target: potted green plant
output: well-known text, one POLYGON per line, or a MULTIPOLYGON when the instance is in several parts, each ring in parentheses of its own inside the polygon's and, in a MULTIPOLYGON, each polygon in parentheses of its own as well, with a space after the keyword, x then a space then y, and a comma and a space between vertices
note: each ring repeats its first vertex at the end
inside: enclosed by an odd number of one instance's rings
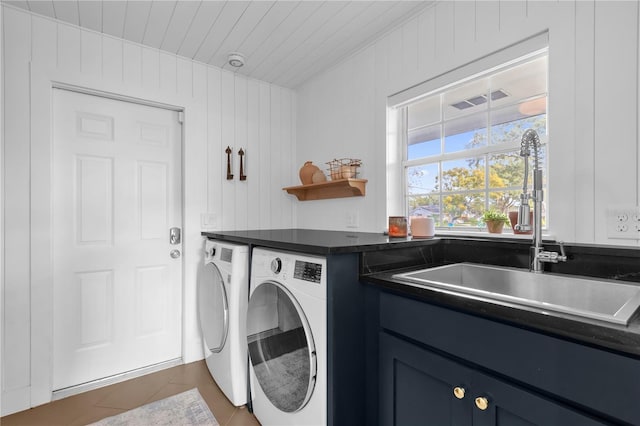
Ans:
POLYGON ((502 233, 503 227, 506 223, 510 223, 509 218, 506 214, 500 211, 493 209, 489 209, 484 212, 482 216, 482 220, 486 223, 487 227, 489 233, 502 233))

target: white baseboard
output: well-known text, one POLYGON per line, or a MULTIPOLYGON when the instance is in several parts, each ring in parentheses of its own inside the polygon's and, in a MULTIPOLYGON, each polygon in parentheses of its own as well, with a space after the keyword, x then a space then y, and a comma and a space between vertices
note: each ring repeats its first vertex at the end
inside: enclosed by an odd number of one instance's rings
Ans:
POLYGON ((29 409, 30 407, 31 386, 27 387, 21 388, 2 392, 2 403, 0 416, 4 416, 29 409))

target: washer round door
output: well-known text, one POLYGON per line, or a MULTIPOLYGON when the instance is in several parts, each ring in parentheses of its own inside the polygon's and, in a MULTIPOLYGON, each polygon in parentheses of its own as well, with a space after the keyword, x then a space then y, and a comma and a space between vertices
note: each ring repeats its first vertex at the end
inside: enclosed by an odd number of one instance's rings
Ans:
MULTIPOLYGON (((224 280, 218 268, 212 263, 206 263, 204 269, 204 275, 198 287, 198 305, 200 325, 203 336, 205 351, 208 350, 213 353, 218 353, 223 349, 227 338, 229 327, 229 311, 228 298, 224 280)), ((204 354, 209 357, 209 352, 204 354)))
POLYGON ((298 411, 306 405, 311 397, 315 386, 317 370, 315 345, 309 324, 300 305, 291 292, 278 282, 266 281, 257 286, 249 298, 247 317, 247 324, 269 324, 253 334, 247 336, 250 359, 255 375, 262 390, 271 403, 280 410, 289 413, 298 411), (277 317, 276 321, 268 320, 277 317))

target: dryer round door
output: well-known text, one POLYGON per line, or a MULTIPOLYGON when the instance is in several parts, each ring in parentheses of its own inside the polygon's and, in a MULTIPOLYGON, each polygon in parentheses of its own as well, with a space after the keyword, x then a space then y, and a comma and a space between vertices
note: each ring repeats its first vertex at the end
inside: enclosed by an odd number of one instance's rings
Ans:
POLYGON ((224 280, 218 268, 212 263, 206 263, 204 269, 204 276, 198 287, 198 304, 200 324, 203 336, 205 348, 214 353, 220 352, 224 347, 227 338, 229 327, 229 311, 228 298, 224 280))
POLYGON ((247 336, 250 359, 257 380, 263 392, 273 405, 284 412, 296 412, 303 408, 310 399, 314 389, 317 371, 315 346, 309 324, 300 305, 291 292, 278 282, 267 281, 258 285, 252 293, 248 303, 247 324, 263 324, 263 330, 253 330, 254 334, 247 336))

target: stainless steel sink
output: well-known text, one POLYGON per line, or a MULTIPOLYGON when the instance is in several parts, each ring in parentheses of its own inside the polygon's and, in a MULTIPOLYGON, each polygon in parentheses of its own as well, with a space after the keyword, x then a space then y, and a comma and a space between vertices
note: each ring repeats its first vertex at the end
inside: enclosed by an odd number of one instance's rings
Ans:
POLYGON ((550 311, 555 311, 588 318, 626 325, 640 304, 640 286, 622 283, 618 281, 547 273, 539 274, 522 269, 467 263, 459 263, 393 275, 393 278, 419 286, 435 288, 518 304, 550 311))

